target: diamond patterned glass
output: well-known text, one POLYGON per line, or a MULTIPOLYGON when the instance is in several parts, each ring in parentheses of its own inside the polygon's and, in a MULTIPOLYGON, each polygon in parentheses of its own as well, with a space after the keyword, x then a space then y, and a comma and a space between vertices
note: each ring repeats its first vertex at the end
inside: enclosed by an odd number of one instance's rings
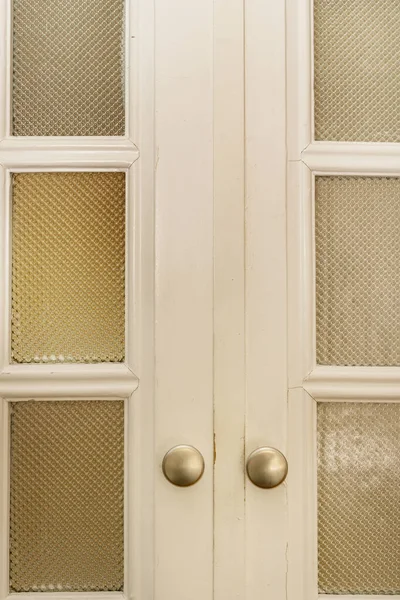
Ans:
POLYGON ((396 403, 319 403, 318 408, 318 520, 319 592, 329 594, 400 594, 400 404, 396 403))
POLYGON ((125 313, 125 174, 117 172, 70 172, 66 173, 22 173, 13 175, 12 204, 12 308, 11 341, 12 361, 20 363, 39 362, 122 362, 124 357, 125 313))
POLYGON ((120 136, 124 134, 124 0, 13 0, 13 76, 12 99, 12 133, 17 136, 120 136))
POLYGON ((315 195, 316 277, 316 310, 317 360, 319 364, 371 366, 400 366, 400 179, 380 177, 324 177, 316 177, 315 195))
POLYGON ((314 0, 314 54, 315 136, 317 140, 383 142, 400 142, 400 4, 395 0, 314 0))
POLYGON ((115 591, 123 589, 124 565, 123 537, 124 519, 124 401, 50 401, 22 401, 11 404, 10 531, 10 592, 115 591))

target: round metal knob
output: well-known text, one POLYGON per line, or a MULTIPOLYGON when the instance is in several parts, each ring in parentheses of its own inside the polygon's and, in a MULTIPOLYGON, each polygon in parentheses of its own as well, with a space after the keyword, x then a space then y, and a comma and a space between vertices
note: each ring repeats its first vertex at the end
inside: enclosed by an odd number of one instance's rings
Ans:
POLYGON ((187 445, 179 445, 170 449, 166 454, 163 460, 162 469, 165 476, 171 483, 177 486, 184 487, 190 486, 194 484, 202 477, 204 470, 204 460, 202 454, 194 447, 187 445))
POLYGON ((248 475, 253 484, 259 487, 267 489, 276 487, 284 481, 288 472, 288 464, 286 459, 280 451, 274 448, 268 447, 261 447, 254 451, 248 458, 246 467, 248 475))

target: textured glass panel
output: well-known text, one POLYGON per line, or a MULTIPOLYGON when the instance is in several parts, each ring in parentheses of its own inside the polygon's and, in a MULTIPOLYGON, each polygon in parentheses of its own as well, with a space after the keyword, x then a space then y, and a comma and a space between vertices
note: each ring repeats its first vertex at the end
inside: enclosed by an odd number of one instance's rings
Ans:
POLYGON ((400 365, 400 178, 339 177, 316 177, 316 296, 317 330, 317 362, 321 364, 346 365, 370 365, 387 366, 400 365))
POLYGON ((20 136, 108 136, 124 135, 124 75, 123 22, 124 0, 13 0, 13 134, 20 136))
POLYGON ((321 593, 334 594, 400 594, 400 403, 320 403, 318 407, 318 509, 319 589, 321 593))
POLYGON ((23 173, 13 175, 12 246, 12 361, 17 362, 118 362, 124 360, 125 296, 125 173, 23 173))
POLYGON ((319 140, 400 142, 400 3, 395 0, 314 0, 315 114, 315 137, 319 140))
POLYGON ((10 541, 10 590, 14 592, 41 591, 82 591, 121 590, 123 586, 123 524, 124 440, 124 406, 122 401, 24 401, 11 404, 10 541))

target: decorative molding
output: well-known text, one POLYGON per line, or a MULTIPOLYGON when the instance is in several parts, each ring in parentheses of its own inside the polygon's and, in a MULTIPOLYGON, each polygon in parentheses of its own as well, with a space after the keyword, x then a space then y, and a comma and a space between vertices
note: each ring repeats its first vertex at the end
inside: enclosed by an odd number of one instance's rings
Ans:
POLYGON ((317 366, 304 380, 304 388, 316 401, 344 401, 348 400, 367 401, 400 401, 400 367, 351 367, 317 366))
POLYGON ((380 176, 390 175, 395 176, 400 176, 400 144, 390 143, 328 142, 312 142, 303 151, 301 155, 302 160, 310 170, 317 174, 340 174, 349 175, 356 174, 380 176))
POLYGON ((100 364, 102 365, 13 365, 5 369, 0 375, 0 396, 7 399, 16 398, 26 398, 95 397, 109 397, 128 398, 137 388, 140 380, 124 365, 100 364))
POLYGON ((288 380, 290 388, 302 386, 304 378, 310 371, 315 361, 315 303, 314 296, 315 276, 313 239, 314 217, 312 197, 313 193, 313 179, 310 171, 305 165, 298 161, 288 164, 287 177, 287 221, 288 317, 288 380))
POLYGON ((316 432, 316 404, 310 396, 301 388, 288 391, 288 456, 289 470, 287 482, 288 504, 288 542, 287 559, 288 563, 287 582, 287 598, 294 600, 314 600, 317 595, 317 503, 316 432))
POLYGON ((301 151, 311 142, 313 134, 313 70, 312 66, 313 60, 312 42, 313 28, 312 24, 313 16, 313 5, 311 0, 287 0, 286 5, 286 58, 287 92, 286 98, 287 112, 287 155, 288 161, 299 161, 301 157, 301 151))
POLYGON ((92 138, 47 138, 49 139, 26 137, 28 138, 8 138, 0 142, 0 164, 11 170, 24 169, 32 169, 44 171, 52 169, 77 170, 90 168, 127 169, 139 158, 139 150, 133 143, 124 138, 100 138, 96 140, 92 138))

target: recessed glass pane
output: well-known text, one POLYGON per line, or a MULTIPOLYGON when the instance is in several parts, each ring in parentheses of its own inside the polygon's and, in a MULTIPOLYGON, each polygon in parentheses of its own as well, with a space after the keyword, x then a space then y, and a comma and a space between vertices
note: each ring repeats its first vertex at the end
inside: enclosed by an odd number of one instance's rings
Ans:
POLYGON ((124 525, 124 401, 24 401, 11 404, 10 532, 10 592, 53 592, 122 590, 124 573, 123 531, 124 525))
POLYGON ((124 0, 13 0, 13 78, 12 101, 12 133, 17 136, 122 136, 124 132, 124 0))
POLYGON ((373 366, 389 366, 400 365, 400 179, 379 177, 317 177, 315 189, 316 280, 316 302, 317 360, 318 364, 373 366))
POLYGON ((388 142, 400 142, 400 3, 394 0, 314 0, 314 50, 315 136, 317 140, 388 142))
POLYGON ((318 408, 318 520, 319 592, 327 594, 400 594, 400 403, 319 403, 318 408))
POLYGON ((12 314, 11 339, 12 361, 21 363, 34 362, 119 362, 124 360, 125 305, 125 174, 117 172, 70 173, 28 173, 14 174, 12 193, 12 314))

